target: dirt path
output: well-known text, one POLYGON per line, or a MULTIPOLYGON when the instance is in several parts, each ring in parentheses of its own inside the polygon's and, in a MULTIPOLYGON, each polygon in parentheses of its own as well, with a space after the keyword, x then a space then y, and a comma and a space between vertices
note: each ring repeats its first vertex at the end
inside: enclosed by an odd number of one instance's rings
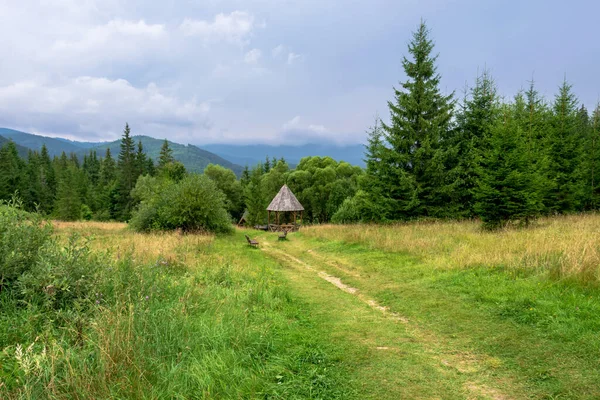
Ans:
POLYGON ((357 352, 368 352, 370 361, 357 366, 359 380, 362 374, 376 380, 364 385, 365 397, 378 398, 409 398, 472 399, 494 399, 498 400, 516 398, 504 392, 503 388, 514 386, 512 382, 490 376, 488 365, 491 361, 484 356, 452 348, 446 340, 420 326, 415 322, 379 303, 359 285, 350 285, 334 274, 336 270, 342 275, 352 276, 355 283, 369 278, 361 276, 359 267, 319 254, 316 250, 305 248, 299 239, 284 245, 261 241, 263 251, 280 262, 284 267, 289 279, 303 295, 324 309, 324 317, 331 325, 330 329, 357 352), (365 304, 370 311, 368 317, 370 322, 366 324, 360 319, 365 317, 365 304), (319 280, 329 285, 315 285, 314 280, 319 280), (356 331, 361 340, 356 340, 356 331), (369 324, 375 328, 369 330, 369 324))

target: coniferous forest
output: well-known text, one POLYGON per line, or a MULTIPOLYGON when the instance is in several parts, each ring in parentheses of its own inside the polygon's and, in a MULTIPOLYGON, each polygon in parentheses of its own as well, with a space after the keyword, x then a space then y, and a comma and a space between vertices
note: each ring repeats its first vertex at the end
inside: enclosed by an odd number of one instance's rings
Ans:
MULTIPOLYGON (((442 93, 434 42, 424 22, 414 33, 402 63, 406 77, 393 91, 393 97, 389 102, 389 123, 377 118, 368 132, 368 142, 365 148, 365 170, 327 157, 306 157, 292 170, 283 159, 266 159, 264 163, 245 169, 240 177, 220 166, 210 165, 196 185, 210 185, 209 189, 220 192, 215 201, 229 213, 228 221, 237 220, 245 213, 250 224, 264 224, 266 217, 265 207, 283 184, 287 183, 306 209, 304 221, 308 223, 336 222, 341 223, 408 220, 425 218, 444 219, 479 218, 488 229, 503 226, 509 221, 524 225, 541 215, 573 213, 597 209, 600 205, 600 104, 590 111, 580 103, 567 79, 559 84, 554 99, 545 99, 538 93, 534 82, 511 98, 501 97, 489 71, 483 70, 464 93, 442 93)), ((6 142, 0 151, 0 199, 7 200, 17 195, 28 210, 36 210, 62 221, 83 219, 129 221, 139 209, 150 215, 148 204, 159 204, 150 196, 169 183, 181 182, 187 174, 183 165, 175 160, 166 139, 158 161, 147 158, 141 143, 135 143, 126 124, 119 154, 91 152, 81 160, 73 154, 50 158, 46 148, 29 152, 27 159, 20 158, 14 142, 6 142)), ((141 222, 145 230, 172 227, 178 223, 141 222)))

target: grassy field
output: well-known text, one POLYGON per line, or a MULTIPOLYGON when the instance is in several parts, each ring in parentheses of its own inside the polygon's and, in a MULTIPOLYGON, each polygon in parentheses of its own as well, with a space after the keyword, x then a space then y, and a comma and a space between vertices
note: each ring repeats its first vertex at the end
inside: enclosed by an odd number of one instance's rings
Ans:
POLYGON ((221 237, 177 234, 142 235, 131 232, 122 224, 90 223, 55 223, 57 240, 66 246, 73 234, 79 235, 102 261, 89 312, 54 313, 51 322, 41 310, 17 304, 0 292, 0 398, 115 398, 448 399, 600 399, 600 290, 598 286, 600 216, 589 215, 544 219, 531 229, 485 233, 474 223, 419 223, 391 226, 316 226, 288 235, 288 241, 278 241, 275 234, 239 230, 232 236, 221 237), (243 235, 247 233, 261 241, 259 249, 248 248, 243 235))

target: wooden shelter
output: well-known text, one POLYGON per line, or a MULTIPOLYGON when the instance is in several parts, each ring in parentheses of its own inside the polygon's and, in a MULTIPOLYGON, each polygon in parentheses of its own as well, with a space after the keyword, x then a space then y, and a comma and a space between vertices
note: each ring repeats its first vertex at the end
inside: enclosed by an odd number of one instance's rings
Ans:
POLYGON ((272 201, 267 208, 268 214, 268 227, 269 231, 295 232, 299 229, 300 225, 297 220, 302 219, 302 215, 304 208, 297 199, 287 185, 284 185, 272 201), (271 213, 274 213, 274 224, 271 223, 271 213))

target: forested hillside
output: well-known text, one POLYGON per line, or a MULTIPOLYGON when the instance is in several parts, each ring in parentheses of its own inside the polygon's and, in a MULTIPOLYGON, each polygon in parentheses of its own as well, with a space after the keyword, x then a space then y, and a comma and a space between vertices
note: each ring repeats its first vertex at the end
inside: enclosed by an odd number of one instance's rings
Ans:
MULTIPOLYGON (((243 168, 215 154, 190 144, 184 145, 169 141, 169 145, 172 150, 174 159, 182 163, 188 171, 193 172, 201 173, 208 164, 217 164, 232 170, 239 176, 243 168)), ((132 137, 136 143, 141 141, 144 151, 149 158, 156 159, 159 157, 160 151, 164 141, 147 136, 137 135, 132 137)), ((120 140, 111 142, 105 143, 99 146, 95 146, 90 150, 94 150, 99 154, 104 154, 109 147, 113 155, 119 151, 120 145, 120 140)), ((81 149, 76 154, 81 158, 91 149, 81 149)))

